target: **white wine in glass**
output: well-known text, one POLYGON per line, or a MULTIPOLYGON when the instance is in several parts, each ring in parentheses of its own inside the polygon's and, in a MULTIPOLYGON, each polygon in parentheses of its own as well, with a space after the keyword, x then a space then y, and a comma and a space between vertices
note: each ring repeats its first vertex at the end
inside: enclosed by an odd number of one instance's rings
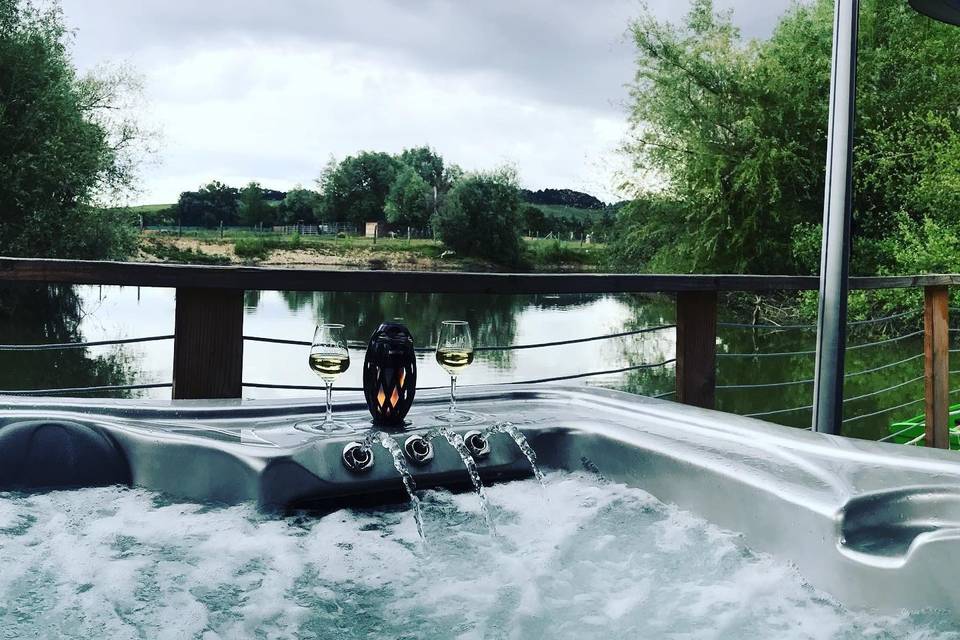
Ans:
POLYGON ((301 423, 296 425, 302 429, 318 432, 325 432, 347 427, 333 420, 332 399, 332 386, 336 378, 347 370, 350 364, 350 356, 342 335, 343 324, 317 324, 311 346, 308 363, 310 367, 323 381, 326 387, 326 413, 323 422, 301 423))
POLYGON ((469 325, 466 321, 450 320, 442 322, 436 353, 436 359, 438 363, 451 377, 450 395, 450 403, 448 411, 435 417, 440 420, 453 423, 472 421, 472 416, 465 412, 458 412, 456 408, 456 388, 457 378, 461 372, 473 362, 474 356, 474 351, 471 333, 469 325))

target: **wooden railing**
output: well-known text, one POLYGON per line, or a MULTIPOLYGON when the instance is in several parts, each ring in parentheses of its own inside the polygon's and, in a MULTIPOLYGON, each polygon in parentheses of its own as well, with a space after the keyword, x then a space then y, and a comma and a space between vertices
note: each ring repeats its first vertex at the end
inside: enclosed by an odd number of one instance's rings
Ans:
MULTIPOLYGON (((0 258, 0 283, 26 283, 116 285, 176 288, 176 303, 173 375, 173 398, 240 398, 243 354, 243 291, 248 290, 497 294, 566 293, 663 293, 676 295, 677 338, 676 357, 676 397, 679 402, 709 408, 715 405, 716 369, 717 303, 718 292, 761 292, 817 290, 819 281, 817 277, 760 275, 528 274, 317 270, 282 268, 229 267, 8 258, 0 258)), ((925 331, 926 445, 947 448, 949 360, 948 287, 960 285, 960 275, 938 275, 850 278, 850 290, 923 288, 925 292, 925 331)))

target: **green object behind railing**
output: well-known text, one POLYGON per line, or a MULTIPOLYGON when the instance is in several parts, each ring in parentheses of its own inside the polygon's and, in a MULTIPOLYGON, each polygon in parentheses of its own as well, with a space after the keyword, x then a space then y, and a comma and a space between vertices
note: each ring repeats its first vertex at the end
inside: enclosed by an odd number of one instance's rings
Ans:
MULTIPOLYGON (((899 444, 906 444, 911 443, 917 446, 925 446, 923 437, 925 430, 925 413, 912 418, 892 423, 889 428, 889 433, 894 435, 887 441, 899 444)), ((950 450, 960 450, 960 430, 958 430, 958 420, 960 420, 960 403, 949 406, 948 419, 950 450)))

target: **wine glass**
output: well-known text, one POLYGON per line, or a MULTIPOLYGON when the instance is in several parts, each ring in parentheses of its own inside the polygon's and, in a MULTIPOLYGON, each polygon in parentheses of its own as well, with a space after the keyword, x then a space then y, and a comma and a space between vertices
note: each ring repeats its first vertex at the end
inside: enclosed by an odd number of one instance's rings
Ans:
POLYGON ((435 416, 438 420, 453 423, 469 422, 473 417, 467 412, 458 412, 456 408, 456 384, 459 373, 473 362, 474 352, 470 328, 466 321, 450 320, 442 322, 436 352, 436 359, 439 365, 451 375, 450 398, 449 410, 445 413, 435 416))
POLYGON ((326 323, 317 325, 314 333, 309 356, 309 366, 324 381, 326 388, 326 413, 323 422, 301 423, 296 426, 305 430, 322 433, 348 427, 344 424, 334 421, 332 415, 332 387, 335 379, 349 368, 350 358, 342 333, 344 325, 326 323))

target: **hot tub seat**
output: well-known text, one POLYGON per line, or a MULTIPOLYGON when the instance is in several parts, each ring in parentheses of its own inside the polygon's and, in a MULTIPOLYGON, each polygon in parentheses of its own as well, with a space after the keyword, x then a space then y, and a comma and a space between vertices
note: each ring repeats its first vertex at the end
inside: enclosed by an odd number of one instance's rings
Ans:
POLYGON ((40 419, 8 423, 0 431, 0 489, 28 490, 101 486, 116 484, 129 484, 132 479, 125 455, 108 433, 95 426, 72 421, 40 419))

